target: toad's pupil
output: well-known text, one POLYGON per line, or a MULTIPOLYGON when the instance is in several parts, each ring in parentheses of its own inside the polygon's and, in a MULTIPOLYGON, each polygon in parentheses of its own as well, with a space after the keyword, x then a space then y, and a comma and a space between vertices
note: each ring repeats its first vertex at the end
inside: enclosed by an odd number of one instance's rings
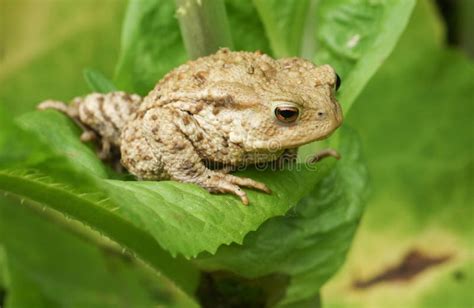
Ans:
POLYGON ((340 87, 342 82, 340 77, 337 73, 336 75, 336 92, 340 87))
POLYGON ((298 110, 297 108, 289 107, 279 107, 275 109, 275 113, 278 120, 285 122, 292 122, 296 120, 298 116, 298 110))

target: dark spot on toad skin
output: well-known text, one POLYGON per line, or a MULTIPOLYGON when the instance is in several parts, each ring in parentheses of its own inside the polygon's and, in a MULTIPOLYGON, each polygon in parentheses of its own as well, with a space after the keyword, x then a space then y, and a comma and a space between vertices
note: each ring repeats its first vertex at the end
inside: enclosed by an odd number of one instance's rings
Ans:
POLYGON ((234 103, 234 99, 232 95, 227 95, 224 99, 224 104, 226 105, 230 105, 234 103))
POLYGON ((222 145, 227 148, 229 147, 228 137, 224 136, 222 139, 222 145))
POLYGON ((174 148, 177 150, 181 150, 185 148, 186 147, 184 143, 178 142, 174 145, 174 148))
POLYGON ((207 79, 207 73, 204 71, 200 71, 193 75, 193 76, 196 81, 201 85, 205 83, 207 79))
POLYGON ((380 283, 389 282, 407 282, 431 267, 437 266, 446 262, 452 258, 452 254, 446 254, 438 256, 431 256, 415 249, 413 249, 407 253, 398 265, 392 266, 371 278, 366 280, 355 280, 351 286, 355 289, 366 289, 374 286, 380 283))
POLYGON ((202 102, 197 103, 194 107, 194 113, 199 113, 203 108, 204 107, 202 102))
POLYGON ((185 175, 191 175, 195 173, 196 168, 194 163, 189 161, 183 161, 180 165, 180 169, 182 169, 185 175))
POLYGON ((189 118, 185 116, 182 118, 182 120, 184 125, 188 125, 190 122, 189 118))
POLYGON ((229 153, 228 149, 226 148, 221 148, 220 151, 221 154, 224 155, 228 155, 229 153))
POLYGON ((197 133, 196 137, 196 141, 201 141, 203 139, 203 135, 200 131, 199 133, 197 133))

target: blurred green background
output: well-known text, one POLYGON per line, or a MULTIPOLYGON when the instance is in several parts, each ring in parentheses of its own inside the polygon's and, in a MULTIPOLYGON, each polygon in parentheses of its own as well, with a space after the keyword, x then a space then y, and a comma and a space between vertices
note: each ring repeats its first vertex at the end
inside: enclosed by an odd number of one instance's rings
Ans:
MULTIPOLYGON (((346 121, 360 133, 371 176, 372 195, 345 267, 322 289, 325 307, 474 307, 474 214, 472 189, 474 184, 473 143, 474 125, 472 121, 474 90, 474 65, 469 56, 474 54, 473 0, 460 1, 420 1, 405 32, 394 51, 357 100, 346 121)), ((83 68, 90 67, 100 70, 107 76, 113 76, 119 49, 120 32, 126 4, 125 0, 43 0, 0 0, 0 103, 12 115, 18 115, 33 109, 38 102, 48 98, 67 99, 90 92, 82 75, 83 68)), ((121 290, 118 281, 111 293, 121 290)), ((97 269, 98 276, 108 276, 97 269)), ((54 235, 61 231, 48 230, 54 235)), ((125 267, 123 277, 128 280, 125 267)))

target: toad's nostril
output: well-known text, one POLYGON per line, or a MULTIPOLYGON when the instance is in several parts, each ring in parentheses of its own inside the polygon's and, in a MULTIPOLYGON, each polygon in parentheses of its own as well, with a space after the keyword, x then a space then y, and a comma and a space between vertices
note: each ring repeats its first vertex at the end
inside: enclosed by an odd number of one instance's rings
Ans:
POLYGON ((325 113, 320 111, 320 112, 317 113, 319 117, 323 117, 325 114, 325 113))

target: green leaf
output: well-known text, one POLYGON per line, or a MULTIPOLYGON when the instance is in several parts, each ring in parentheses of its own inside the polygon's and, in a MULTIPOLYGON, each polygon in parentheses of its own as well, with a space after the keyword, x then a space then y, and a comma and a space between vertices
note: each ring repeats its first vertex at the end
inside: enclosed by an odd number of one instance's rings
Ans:
POLYGON ((253 51, 258 50, 271 55, 273 53, 270 47, 270 44, 266 37, 266 33, 261 20, 257 17, 258 13, 253 5, 251 5, 251 1, 240 1, 226 0, 226 9, 228 16, 231 30, 231 34, 233 39, 235 50, 253 51))
POLYGON ((392 55, 375 76, 352 109, 348 121, 359 130, 364 145, 373 185, 373 194, 346 267, 323 291, 323 301, 330 307, 351 307, 364 306, 369 300, 375 307, 469 307, 473 304, 474 272, 473 240, 474 234, 472 223, 474 201, 472 193, 474 169, 472 115, 474 111, 474 63, 459 52, 447 48, 444 43, 442 23, 434 6, 429 1, 420 1, 406 32, 392 55), (409 279, 392 280, 387 279, 364 289, 353 287, 356 280, 366 281, 400 265, 405 256, 414 250, 428 257, 451 256, 443 263, 427 267, 409 279))
POLYGON ((59 115, 56 111, 48 110, 43 112, 47 115, 47 120, 38 123, 38 119, 35 117, 36 113, 28 113, 21 117, 20 125, 27 130, 34 131, 43 143, 49 145, 48 150, 61 157, 65 157, 69 160, 75 163, 71 166, 76 166, 78 171, 84 171, 90 174, 103 178, 107 177, 107 173, 104 165, 97 157, 97 155, 93 149, 84 145, 78 138, 70 138, 70 136, 77 136, 80 132, 80 128, 67 118, 59 115), (53 130, 55 134, 50 134, 53 130))
POLYGON ((100 248, 86 236, 79 237, 68 232, 64 229, 72 229, 70 225, 60 221, 54 213, 40 210, 33 205, 28 206, 13 202, 4 198, 0 198, 0 241, 5 248, 8 268, 9 284, 6 307, 149 307, 160 304, 168 307, 193 305, 185 298, 180 298, 173 285, 151 273, 132 259, 115 251, 113 246, 103 244, 100 248))
POLYGON ((300 55, 300 50, 303 40, 304 31, 308 31, 307 27, 311 27, 310 23, 314 16, 314 6, 310 7, 315 0, 308 0, 290 1, 284 2, 276 0, 252 0, 265 27, 266 33, 275 56, 278 58, 300 55))
POLYGON ((249 278, 255 278, 273 273, 288 274, 291 278, 285 299, 281 304, 288 304, 304 300, 317 295, 321 286, 341 265, 349 248, 364 207, 367 185, 367 171, 360 154, 360 146, 357 136, 349 130, 344 130, 341 141, 341 155, 345 158, 338 162, 328 175, 302 200, 285 217, 277 217, 269 220, 260 227, 257 232, 250 233, 245 239, 243 245, 222 246, 214 256, 207 254, 201 255, 195 262, 205 270, 227 270, 249 278))
POLYGON ((121 89, 138 93, 142 95, 148 93, 163 76, 167 72, 184 62, 187 57, 179 30, 179 26, 176 18, 174 1, 170 0, 157 1, 153 0, 143 0, 139 1, 130 1, 128 7, 123 27, 119 60, 116 69, 115 84, 121 89))
POLYGON ((116 91, 117 89, 112 82, 108 79, 100 72, 96 70, 90 69, 85 69, 83 73, 85 79, 89 86, 92 91, 102 93, 106 93, 116 91))

